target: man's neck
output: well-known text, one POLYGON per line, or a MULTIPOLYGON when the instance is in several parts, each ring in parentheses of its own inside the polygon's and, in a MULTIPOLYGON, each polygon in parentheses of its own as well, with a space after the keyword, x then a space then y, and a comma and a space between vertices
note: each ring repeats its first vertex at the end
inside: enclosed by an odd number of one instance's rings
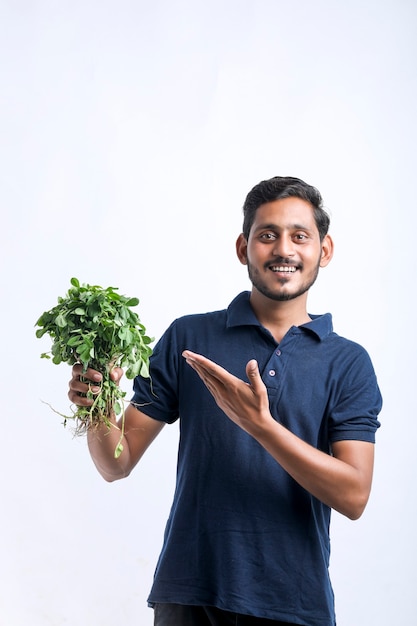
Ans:
POLYGON ((253 309, 257 318, 262 325, 269 330, 277 342, 280 342, 285 335, 292 326, 299 326, 312 320, 306 310, 307 294, 291 300, 281 301, 275 301, 262 295, 259 292, 252 290, 250 301, 253 309))

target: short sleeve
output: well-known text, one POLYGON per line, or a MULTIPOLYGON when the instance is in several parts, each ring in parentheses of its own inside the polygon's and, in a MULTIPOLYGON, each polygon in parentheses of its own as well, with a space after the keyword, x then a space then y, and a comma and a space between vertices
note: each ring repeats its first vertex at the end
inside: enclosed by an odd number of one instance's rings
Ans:
POLYGON ((360 349, 357 353, 345 372, 341 382, 341 388, 336 403, 331 409, 328 421, 330 442, 345 440, 358 440, 375 443, 375 434, 380 425, 378 417, 382 407, 382 398, 373 367, 366 350, 360 349))
POLYGON ((156 345, 150 359, 150 376, 148 380, 138 375, 134 380, 133 388, 134 394, 131 400, 131 404, 150 417, 171 424, 179 418, 178 401, 178 378, 179 360, 181 356, 176 334, 176 322, 173 322, 156 345))

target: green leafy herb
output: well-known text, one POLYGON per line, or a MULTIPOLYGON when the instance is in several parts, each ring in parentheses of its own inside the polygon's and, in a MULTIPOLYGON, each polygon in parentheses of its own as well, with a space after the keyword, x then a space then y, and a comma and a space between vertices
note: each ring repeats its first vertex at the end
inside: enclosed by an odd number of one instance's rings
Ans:
POLYGON ((78 362, 82 364, 84 373, 89 368, 100 371, 103 377, 99 392, 93 394, 91 387, 87 394, 93 401, 92 407, 77 407, 72 416, 63 416, 75 419, 77 434, 104 423, 109 429, 113 425, 109 418, 112 410, 117 414, 123 413, 122 431, 119 443, 115 451, 115 457, 120 456, 123 448, 121 443, 124 427, 124 408, 123 400, 125 393, 110 377, 111 370, 116 366, 126 368, 126 377, 131 379, 138 375, 149 378, 149 358, 152 352, 150 345, 152 341, 137 314, 130 308, 138 305, 139 300, 120 295, 115 287, 104 288, 80 283, 78 279, 71 278, 71 286, 65 297, 59 297, 57 305, 41 315, 36 324, 36 335, 39 339, 47 333, 52 340, 51 352, 41 354, 41 358, 51 358, 54 364, 66 363, 72 365, 78 362))

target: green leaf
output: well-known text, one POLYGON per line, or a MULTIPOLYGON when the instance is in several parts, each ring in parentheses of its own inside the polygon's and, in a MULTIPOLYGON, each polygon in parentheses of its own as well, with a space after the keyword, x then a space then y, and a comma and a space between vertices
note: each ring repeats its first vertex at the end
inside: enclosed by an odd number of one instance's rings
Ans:
POLYGON ((147 361, 143 361, 140 368, 140 375, 145 378, 149 378, 149 366, 147 361))
POLYGON ((65 314, 61 313, 55 318, 55 321, 56 325, 60 328, 64 328, 67 324, 66 318, 65 314))
POLYGON ((123 451, 123 445, 120 443, 119 442, 115 449, 114 454, 114 458, 117 459, 118 459, 123 451))
POLYGON ((79 335, 75 335, 75 336, 69 338, 68 342, 68 346, 74 347, 75 346, 79 345, 82 340, 82 339, 79 335))
POLYGON ((126 304, 127 307, 133 307, 138 305, 139 303, 139 299, 134 297, 127 300, 125 304, 126 304))

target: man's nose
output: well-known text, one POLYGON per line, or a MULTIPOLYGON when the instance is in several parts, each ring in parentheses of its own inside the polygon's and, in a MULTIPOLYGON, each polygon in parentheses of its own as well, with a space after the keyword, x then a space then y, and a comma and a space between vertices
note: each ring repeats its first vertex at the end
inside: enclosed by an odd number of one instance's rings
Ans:
POLYGON ((283 258, 287 258, 294 255, 294 242, 290 236, 281 235, 281 236, 277 238, 274 244, 273 249, 273 253, 275 256, 279 256, 283 258))

